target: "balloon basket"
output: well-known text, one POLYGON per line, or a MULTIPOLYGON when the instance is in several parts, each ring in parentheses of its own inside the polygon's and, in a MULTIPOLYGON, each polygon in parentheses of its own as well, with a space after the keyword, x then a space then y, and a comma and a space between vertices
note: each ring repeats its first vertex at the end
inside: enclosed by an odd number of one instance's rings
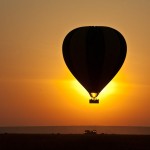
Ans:
POLYGON ((89 103, 95 103, 93 104, 99 103, 99 99, 91 99, 90 98, 89 103))

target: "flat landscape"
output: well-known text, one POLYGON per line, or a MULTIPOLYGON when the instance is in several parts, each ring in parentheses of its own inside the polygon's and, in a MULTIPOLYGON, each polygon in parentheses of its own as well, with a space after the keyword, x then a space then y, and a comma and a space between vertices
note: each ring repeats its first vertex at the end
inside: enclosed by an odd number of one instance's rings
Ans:
POLYGON ((0 134, 0 150, 61 150, 59 149, 66 150, 95 150, 99 149, 106 150, 150 150, 150 135, 126 135, 106 134, 89 135, 79 134, 9 134, 5 133, 7 134, 0 134))

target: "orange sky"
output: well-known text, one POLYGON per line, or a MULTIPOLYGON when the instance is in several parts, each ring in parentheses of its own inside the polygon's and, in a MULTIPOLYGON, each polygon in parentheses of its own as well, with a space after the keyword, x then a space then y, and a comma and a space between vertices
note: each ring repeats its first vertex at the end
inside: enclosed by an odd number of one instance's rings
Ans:
POLYGON ((0 126, 40 125, 115 125, 150 126, 150 55, 150 27, 150 21, 149 17, 150 11, 150 0, 125 0, 127 1, 113 0, 102 1, 98 0, 77 0, 75 1, 65 0, 0 0, 0 18, 1 22, 0 27, 0 106, 0 126), (122 33, 126 39, 128 51, 125 62, 119 73, 115 77, 99 96, 100 102, 97 106, 89 104, 89 95, 73 77, 65 65, 62 55, 62 43, 64 38, 69 31, 80 26, 109 26, 116 29, 122 33))

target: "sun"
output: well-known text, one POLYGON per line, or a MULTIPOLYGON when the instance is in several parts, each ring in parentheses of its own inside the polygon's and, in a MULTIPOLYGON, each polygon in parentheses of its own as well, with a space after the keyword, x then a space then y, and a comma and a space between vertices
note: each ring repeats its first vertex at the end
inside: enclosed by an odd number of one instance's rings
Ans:
MULTIPOLYGON (((117 82, 113 81, 110 81, 112 82, 108 82, 110 83, 99 93, 98 98, 100 97, 103 98, 107 97, 112 94, 116 92, 117 86, 117 82)), ((79 93, 82 97, 83 96, 89 99, 90 97, 89 93, 88 93, 84 87, 76 80, 72 80, 70 81, 71 83, 71 88, 74 88, 72 89, 78 92, 78 95, 79 93)))

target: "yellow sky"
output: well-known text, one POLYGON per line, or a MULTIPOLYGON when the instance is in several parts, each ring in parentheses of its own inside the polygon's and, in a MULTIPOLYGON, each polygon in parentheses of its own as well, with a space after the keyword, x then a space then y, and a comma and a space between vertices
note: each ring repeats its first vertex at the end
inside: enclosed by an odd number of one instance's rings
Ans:
POLYGON ((96 0, 77 0, 75 1, 65 0, 0 0, 0 18, 1 22, 0 27, 0 106, 0 126, 33 125, 126 125, 135 125, 150 126, 150 78, 150 41, 150 21, 149 17, 150 11, 150 0, 128 0, 124 1, 118 0, 108 0, 104 1, 96 0), (62 43, 64 38, 69 31, 80 26, 109 26, 116 29, 122 33, 126 39, 128 51, 124 65, 116 76, 99 96, 100 102, 97 106, 89 104, 89 95, 73 77, 65 65, 62 55, 62 43))

